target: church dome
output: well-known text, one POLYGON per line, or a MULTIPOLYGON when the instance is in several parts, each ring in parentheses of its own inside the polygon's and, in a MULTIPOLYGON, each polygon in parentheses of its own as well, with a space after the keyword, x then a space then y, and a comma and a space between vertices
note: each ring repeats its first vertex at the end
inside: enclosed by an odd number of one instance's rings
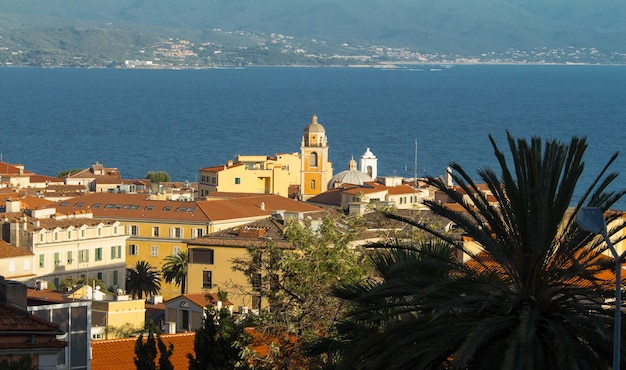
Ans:
POLYGON ((370 182, 374 180, 367 174, 356 170, 356 162, 353 157, 349 163, 349 169, 341 172, 340 172, 332 177, 328 185, 328 189, 332 189, 340 186, 344 184, 362 185, 366 182, 370 182))
POLYGON ((317 116, 313 115, 311 123, 305 127, 304 133, 305 135, 313 133, 325 133, 325 130, 323 126, 317 122, 317 116))

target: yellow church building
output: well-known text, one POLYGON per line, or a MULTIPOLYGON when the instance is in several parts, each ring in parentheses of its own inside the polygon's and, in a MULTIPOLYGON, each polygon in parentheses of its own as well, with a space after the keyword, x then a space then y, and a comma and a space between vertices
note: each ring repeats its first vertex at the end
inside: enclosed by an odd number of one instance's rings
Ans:
POLYGON ((327 190, 327 185, 333 175, 333 169, 328 157, 329 151, 325 129, 317 120, 317 116, 313 115, 311 123, 306 126, 302 138, 300 152, 277 154, 273 156, 247 155, 238 155, 234 161, 230 160, 226 164, 199 169, 199 183, 198 188, 200 197, 205 197, 214 192, 236 193, 276 194, 281 196, 306 200, 327 190))

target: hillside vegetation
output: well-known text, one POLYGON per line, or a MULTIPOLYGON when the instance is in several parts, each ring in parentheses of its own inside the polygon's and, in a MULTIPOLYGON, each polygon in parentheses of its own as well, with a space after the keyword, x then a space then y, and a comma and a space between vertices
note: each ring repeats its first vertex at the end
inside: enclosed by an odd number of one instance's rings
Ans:
POLYGON ((0 50, 16 52, 65 53, 74 57, 119 60, 138 58, 145 54, 150 46, 176 37, 196 43, 211 43, 222 48, 252 48, 264 43, 275 43, 271 35, 280 34, 291 38, 290 49, 300 48, 318 54, 358 55, 371 46, 405 48, 424 53, 443 53, 471 56, 492 52, 501 53, 511 49, 523 50, 537 48, 553 49, 571 47, 579 49, 591 48, 606 52, 626 53, 626 25, 621 18, 626 12, 626 2, 610 0, 600 2, 589 0, 476 0, 472 1, 456 0, 307 0, 178 0, 86 0, 76 1, 54 0, 5 0, 0 3, 0 50), (347 45, 359 48, 352 50, 342 50, 347 45))

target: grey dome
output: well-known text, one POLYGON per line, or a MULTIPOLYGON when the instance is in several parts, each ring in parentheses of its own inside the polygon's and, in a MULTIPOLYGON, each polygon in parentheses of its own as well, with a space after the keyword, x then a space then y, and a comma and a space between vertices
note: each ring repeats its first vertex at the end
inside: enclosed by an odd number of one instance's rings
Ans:
POLYGON ((342 184, 362 185, 366 182, 370 182, 374 180, 367 174, 356 170, 356 161, 352 158, 349 164, 349 169, 344 171, 340 172, 332 177, 328 184, 328 188, 331 189, 335 188, 342 184))

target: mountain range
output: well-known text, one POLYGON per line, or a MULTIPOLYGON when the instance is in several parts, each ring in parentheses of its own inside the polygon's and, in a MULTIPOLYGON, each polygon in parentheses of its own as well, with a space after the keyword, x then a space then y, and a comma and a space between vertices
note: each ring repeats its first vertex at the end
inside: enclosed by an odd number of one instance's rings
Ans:
POLYGON ((329 0, 84 0, 77 1, 56 0, 5 0, 0 3, 0 46, 25 42, 34 43, 33 38, 42 38, 40 47, 60 42, 55 37, 67 38, 66 28, 89 29, 126 34, 115 41, 122 49, 124 42, 149 41, 161 37, 182 37, 198 42, 205 41, 214 30, 260 34, 281 34, 305 40, 321 40, 342 45, 378 45, 383 47, 406 48, 427 53, 454 53, 458 55, 478 55, 482 53, 539 48, 593 48, 608 52, 626 53, 626 23, 622 20, 626 12, 626 2, 619 0, 329 0))

